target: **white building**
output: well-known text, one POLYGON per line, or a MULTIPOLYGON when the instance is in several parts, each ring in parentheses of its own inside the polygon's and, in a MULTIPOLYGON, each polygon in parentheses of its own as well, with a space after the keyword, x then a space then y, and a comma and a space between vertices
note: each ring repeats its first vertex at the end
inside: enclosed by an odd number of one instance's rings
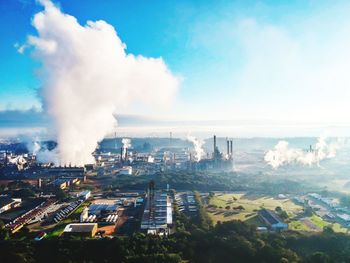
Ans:
POLYGON ((15 207, 19 206, 21 202, 21 199, 13 199, 9 197, 5 196, 1 196, 0 199, 0 213, 2 213, 15 207))
POLYGON ((131 166, 125 166, 119 170, 118 174, 121 175, 131 175, 133 170, 131 166))
POLYGON ((172 205, 169 196, 165 193, 159 192, 155 192, 153 198, 148 197, 147 199, 141 224, 141 229, 146 230, 150 233, 156 232, 158 233, 162 232, 167 231, 169 227, 172 223, 172 205))
POLYGON ((78 194, 78 198, 85 200, 86 200, 91 197, 91 191, 86 190, 86 191, 81 192, 78 194))

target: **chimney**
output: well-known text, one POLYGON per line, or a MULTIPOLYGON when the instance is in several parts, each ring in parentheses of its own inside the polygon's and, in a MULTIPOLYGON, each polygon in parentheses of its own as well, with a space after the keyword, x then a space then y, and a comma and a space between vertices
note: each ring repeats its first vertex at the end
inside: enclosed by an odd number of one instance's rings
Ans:
POLYGON ((215 134, 213 138, 214 142, 214 154, 215 156, 217 146, 216 145, 216 136, 215 134))
POLYGON ((311 144, 310 146, 310 152, 312 152, 313 151, 312 146, 311 144))
POLYGON ((38 189, 39 188, 43 187, 42 186, 42 180, 40 177, 37 182, 38 189))
POLYGON ((123 147, 121 147, 120 158, 120 162, 124 161, 123 160, 123 147))
POLYGON ((231 155, 230 154, 230 142, 226 137, 227 142, 226 140, 227 144, 227 156, 231 155))
POLYGON ((232 157, 233 154, 233 140, 230 140, 230 153, 232 157))

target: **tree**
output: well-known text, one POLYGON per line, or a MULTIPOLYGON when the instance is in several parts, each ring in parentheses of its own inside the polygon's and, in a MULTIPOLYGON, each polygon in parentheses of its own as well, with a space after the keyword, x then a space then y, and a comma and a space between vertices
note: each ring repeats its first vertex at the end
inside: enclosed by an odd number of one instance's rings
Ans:
POLYGON ((279 206, 278 205, 275 209, 276 212, 278 213, 282 212, 282 208, 279 206))
POLYGON ((0 240, 7 240, 9 237, 9 233, 7 229, 6 230, 5 225, 3 221, 1 219, 0 221, 0 240))
POLYGON ((309 260, 310 263, 327 263, 331 262, 330 259, 330 257, 326 254, 322 252, 314 252, 316 253, 312 254, 309 260))

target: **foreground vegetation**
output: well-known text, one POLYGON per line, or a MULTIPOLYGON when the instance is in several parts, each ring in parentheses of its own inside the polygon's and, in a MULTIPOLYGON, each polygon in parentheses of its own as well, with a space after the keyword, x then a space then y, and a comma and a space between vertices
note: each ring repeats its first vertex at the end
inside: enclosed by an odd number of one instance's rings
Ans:
POLYGON ((350 262, 350 236, 342 233, 335 233, 331 228, 325 227, 322 233, 305 235, 297 232, 267 233, 258 233, 255 226, 239 221, 219 222, 214 226, 210 218, 206 212, 199 193, 195 193, 195 197, 198 203, 198 215, 191 219, 181 214, 175 205, 174 218, 176 225, 176 234, 166 237, 162 237, 137 233, 130 237, 118 237, 111 239, 105 238, 101 239, 57 238, 46 238, 41 241, 6 240, 0 241, 0 263, 41 263, 48 262, 55 263, 61 262, 80 263, 111 262, 116 263, 120 262, 129 263, 178 263, 183 262, 203 263, 230 262, 241 263, 245 262, 284 263, 292 262, 297 263, 321 263, 350 262))
POLYGON ((29 262, 110 262, 182 262, 182 261, 203 263, 226 262, 267 262, 271 263, 290 262, 306 262, 310 263, 335 262, 350 262, 350 236, 343 234, 336 234, 327 228, 322 234, 304 235, 294 233, 274 234, 260 234, 256 232, 254 227, 238 221, 220 223, 208 229, 204 229, 188 221, 183 224, 186 228, 169 237, 149 236, 139 233, 127 238, 99 239, 86 239, 82 240, 61 238, 45 239, 39 242, 29 241, 25 242, 12 240, 0 241, 0 262, 4 263, 29 262))

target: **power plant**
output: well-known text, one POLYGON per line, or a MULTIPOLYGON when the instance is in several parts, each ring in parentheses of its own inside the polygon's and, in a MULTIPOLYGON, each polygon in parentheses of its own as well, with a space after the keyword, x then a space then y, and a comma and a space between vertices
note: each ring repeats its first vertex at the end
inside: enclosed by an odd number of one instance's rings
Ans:
POLYGON ((233 166, 233 141, 226 138, 226 154, 222 153, 218 147, 217 138, 215 134, 213 137, 213 150, 212 155, 208 154, 207 153, 206 158, 202 158, 199 162, 193 162, 190 158, 189 164, 189 168, 190 170, 199 171, 210 170, 227 171, 232 170, 233 166))

